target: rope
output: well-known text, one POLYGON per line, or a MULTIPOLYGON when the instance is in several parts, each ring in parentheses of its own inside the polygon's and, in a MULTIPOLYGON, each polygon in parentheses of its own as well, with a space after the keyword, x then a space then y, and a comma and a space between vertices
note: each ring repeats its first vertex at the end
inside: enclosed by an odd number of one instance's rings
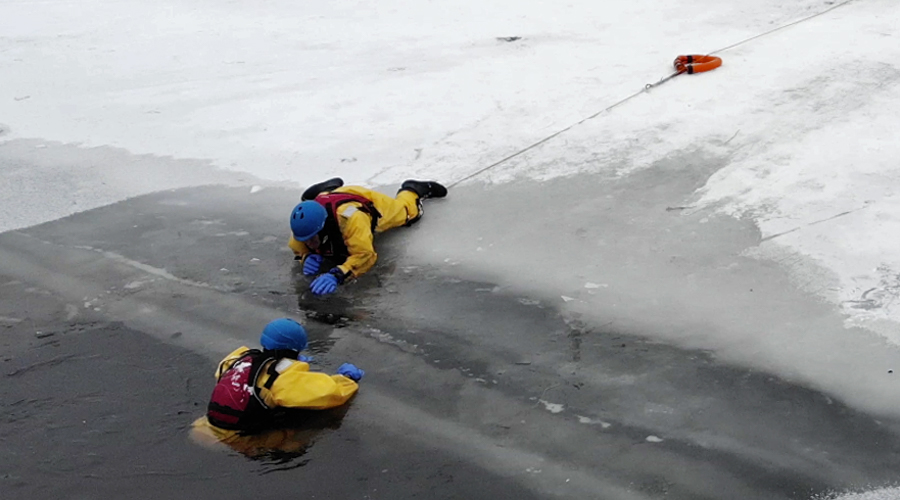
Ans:
MULTIPOLYGON (((682 73, 676 72, 652 84, 647 84, 640 90, 593 114, 558 131, 491 164, 461 178, 449 184, 448 187, 453 187, 465 181, 475 177, 524 153, 531 150, 576 127, 590 120, 659 85, 682 73)), ((709 53, 710 55, 726 51, 753 40, 806 21, 825 14, 855 0, 846 0, 823 11, 778 27, 709 53)))
POLYGON ((562 129, 512 154, 498 161, 464 177, 448 185, 448 188, 453 187, 484 172, 493 168, 540 145, 545 143, 550 140, 587 121, 592 119, 606 111, 608 111, 625 102, 648 90, 649 86, 624 98, 610 106, 562 129))
POLYGON ((726 51, 753 40, 806 21, 825 14, 831 11, 849 3, 855 0, 846 0, 825 10, 807 17, 772 29, 764 33, 753 36, 721 49, 708 53, 710 55, 726 51))

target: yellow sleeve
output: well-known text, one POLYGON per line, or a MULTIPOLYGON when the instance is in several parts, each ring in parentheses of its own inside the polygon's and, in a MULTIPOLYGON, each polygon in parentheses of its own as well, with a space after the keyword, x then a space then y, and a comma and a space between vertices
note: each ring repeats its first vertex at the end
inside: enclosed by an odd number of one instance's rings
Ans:
POLYGON ((358 391, 358 384, 352 380, 341 375, 328 375, 324 373, 308 371, 309 365, 303 362, 294 362, 284 371, 277 378, 269 391, 269 397, 265 399, 280 407, 304 409, 313 409, 317 410, 337 407, 347 402, 358 391))
POLYGON ((231 368, 235 361, 239 358, 245 353, 250 350, 247 346, 242 346, 234 351, 228 355, 219 363, 215 376, 217 380, 221 378, 222 374, 226 371, 231 368))
POLYGON ((355 210, 347 219, 341 215, 340 225, 345 244, 348 250, 349 256, 344 263, 338 266, 344 274, 351 274, 357 277, 370 270, 375 264, 377 257, 373 243, 373 234, 371 228, 371 217, 363 211, 355 210))
POLYGON ((303 258, 310 253, 308 249, 304 243, 297 240, 291 234, 288 244, 289 248, 294 252, 295 256, 303 258))

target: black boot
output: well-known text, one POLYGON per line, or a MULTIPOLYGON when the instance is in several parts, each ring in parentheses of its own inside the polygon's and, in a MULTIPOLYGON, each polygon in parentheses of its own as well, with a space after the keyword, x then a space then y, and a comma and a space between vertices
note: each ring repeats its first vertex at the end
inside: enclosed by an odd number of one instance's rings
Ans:
POLYGON ((399 191, 407 190, 416 193, 420 199, 439 198, 444 198, 447 194, 447 189, 442 185, 434 181, 428 181, 406 180, 401 186, 399 191))
POLYGON ((343 186, 344 182, 341 178, 337 177, 313 185, 305 190, 301 197, 301 201, 306 201, 313 200, 317 196, 323 192, 331 191, 343 186))

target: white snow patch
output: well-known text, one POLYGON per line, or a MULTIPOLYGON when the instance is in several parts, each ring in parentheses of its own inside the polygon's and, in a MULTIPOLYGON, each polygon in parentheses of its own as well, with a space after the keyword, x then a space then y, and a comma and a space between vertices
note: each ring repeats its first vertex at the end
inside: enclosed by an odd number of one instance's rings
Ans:
POLYGON ((565 302, 569 302, 575 300, 574 298, 563 295, 561 295, 561 299, 565 302))
POLYGON ((608 287, 608 284, 598 284, 590 282, 586 282, 588 283, 585 283, 584 288, 589 289, 595 289, 603 287, 608 287))
POLYGON ((555 414, 561 412, 565 409, 563 404, 552 403, 541 399, 538 402, 544 405, 545 409, 555 414))
POLYGON ((834 493, 824 497, 818 496, 811 500, 895 500, 900 499, 900 487, 887 488, 877 489, 863 492, 843 493, 834 493))
POLYGON ((252 194, 256 193, 264 189, 262 188, 264 187, 257 185, 255 185, 251 187, 250 192, 252 194))
POLYGON ((128 283, 123 286, 124 289, 129 289, 129 290, 138 288, 152 281, 153 280, 136 280, 128 283))
POLYGON ((598 419, 594 419, 585 416, 577 415, 579 423, 589 425, 600 425, 603 429, 610 428, 611 424, 598 419))
POLYGON ((651 435, 646 437, 646 441, 649 442, 654 443, 658 443, 663 442, 663 439, 658 437, 654 435, 651 435))

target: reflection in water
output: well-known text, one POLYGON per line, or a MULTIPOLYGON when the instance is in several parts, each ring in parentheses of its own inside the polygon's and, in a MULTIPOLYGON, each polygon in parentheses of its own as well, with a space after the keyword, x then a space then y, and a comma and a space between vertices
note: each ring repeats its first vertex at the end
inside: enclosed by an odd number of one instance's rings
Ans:
POLYGON ((205 416, 197 419, 191 426, 190 437, 193 442, 209 449, 224 451, 230 449, 239 453, 252 460, 259 461, 264 465, 261 474, 297 468, 306 464, 309 460, 300 460, 306 453, 310 446, 327 432, 338 429, 349 406, 349 404, 330 410, 295 410, 279 412, 276 422, 267 430, 252 434, 244 434, 239 431, 220 429, 210 424, 205 416))

